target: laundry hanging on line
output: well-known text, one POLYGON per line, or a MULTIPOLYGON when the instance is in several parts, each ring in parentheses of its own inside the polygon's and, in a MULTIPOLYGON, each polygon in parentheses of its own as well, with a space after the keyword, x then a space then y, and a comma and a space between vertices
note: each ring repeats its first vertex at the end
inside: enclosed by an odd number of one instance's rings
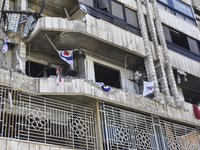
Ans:
POLYGON ((193 109, 194 113, 196 119, 200 119, 200 111, 197 105, 193 104, 191 105, 193 105, 193 109))
POLYGON ((2 49, 2 53, 3 53, 7 52, 8 48, 8 44, 6 43, 11 43, 11 42, 8 38, 4 38, 4 43, 2 49))
POLYGON ((15 34, 18 30, 18 27, 21 15, 19 14, 9 13, 11 14, 7 14, 7 17, 5 25, 5 31, 15 32, 15 34))
POLYGON ((17 51, 15 51, 16 55, 17 62, 16 69, 21 72, 24 73, 23 69, 23 65, 20 57, 19 56, 17 51))
POLYGON ((36 23, 36 19, 32 16, 34 15, 30 15, 27 20, 25 24, 23 32, 22 37, 23 38, 27 37, 29 32, 32 31, 36 23))
POLYGON ((57 80, 57 86, 59 86, 61 81, 61 78, 60 73, 58 68, 56 68, 57 80))

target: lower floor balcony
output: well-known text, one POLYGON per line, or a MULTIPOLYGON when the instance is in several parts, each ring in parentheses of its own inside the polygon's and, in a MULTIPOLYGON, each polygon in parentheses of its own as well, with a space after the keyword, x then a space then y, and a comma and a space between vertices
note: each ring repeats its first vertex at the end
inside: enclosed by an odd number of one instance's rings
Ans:
POLYGON ((46 94, 47 95, 40 95, 27 93, 19 90, 14 90, 9 87, 0 85, 0 140, 3 146, 7 146, 6 150, 10 148, 13 150, 23 150, 23 148, 28 147, 27 150, 32 150, 34 147, 47 150, 53 149, 64 150, 73 149, 82 150, 80 149, 89 150, 101 149, 108 150, 114 149, 117 150, 139 149, 148 150, 159 150, 163 149, 167 150, 174 149, 200 149, 199 132, 199 126, 182 120, 163 117, 158 114, 151 112, 147 112, 144 108, 139 110, 132 107, 126 107, 125 105, 117 103, 111 103, 107 101, 103 101, 90 97, 85 97, 80 95, 75 97, 71 95, 67 96, 60 95, 54 96, 46 94))

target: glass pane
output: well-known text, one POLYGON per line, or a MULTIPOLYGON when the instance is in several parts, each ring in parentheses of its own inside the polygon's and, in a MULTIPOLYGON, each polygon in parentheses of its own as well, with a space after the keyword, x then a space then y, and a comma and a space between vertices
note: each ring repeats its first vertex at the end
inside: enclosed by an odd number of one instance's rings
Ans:
POLYGON ((122 5, 119 4, 113 1, 111 2, 112 8, 112 15, 113 15, 119 18, 124 20, 123 8, 122 5))
POLYGON ((168 4, 168 0, 158 0, 166 4, 168 4))
POLYGON ((180 13, 176 12, 176 16, 177 16, 182 19, 184 20, 184 15, 180 13))
POLYGON ((126 8, 125 7, 125 11, 127 22, 127 23, 136 27, 140 27, 138 25, 137 15, 136 12, 130 9, 126 8))
POLYGON ((93 7, 94 5, 94 4, 93 0, 80 0, 78 1, 88 5, 93 7))

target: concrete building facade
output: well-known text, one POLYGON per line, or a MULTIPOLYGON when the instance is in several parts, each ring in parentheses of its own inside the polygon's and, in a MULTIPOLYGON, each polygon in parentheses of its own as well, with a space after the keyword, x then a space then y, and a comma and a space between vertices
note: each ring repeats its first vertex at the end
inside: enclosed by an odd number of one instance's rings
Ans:
POLYGON ((199 0, 67 0, 63 1, 43 0, 0 0, 1 11, 0 40, 0 94, 0 143, 2 150, 100 150, 200 150, 200 113, 198 109, 200 102, 200 7, 199 0), (143 97, 143 90, 145 86, 143 81, 153 82, 153 92, 143 97), (73 66, 60 58, 71 58, 69 51, 73 54, 73 66), (57 69, 59 69, 61 77, 61 82, 57 82, 57 69), (102 87, 99 83, 106 84, 102 87))

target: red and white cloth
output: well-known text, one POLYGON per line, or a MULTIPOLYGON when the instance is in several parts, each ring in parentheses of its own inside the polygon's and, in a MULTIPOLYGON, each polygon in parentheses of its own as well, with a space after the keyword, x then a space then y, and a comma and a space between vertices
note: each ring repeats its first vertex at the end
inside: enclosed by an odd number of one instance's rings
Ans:
POLYGON ((194 113, 196 119, 200 119, 200 111, 197 105, 193 104, 191 105, 193 105, 193 109, 194 113))
POLYGON ((57 79, 57 86, 59 86, 61 81, 61 78, 60 73, 58 68, 56 69, 57 79))
POLYGON ((154 92, 154 81, 150 82, 143 81, 143 96, 145 96, 149 94, 154 92))

